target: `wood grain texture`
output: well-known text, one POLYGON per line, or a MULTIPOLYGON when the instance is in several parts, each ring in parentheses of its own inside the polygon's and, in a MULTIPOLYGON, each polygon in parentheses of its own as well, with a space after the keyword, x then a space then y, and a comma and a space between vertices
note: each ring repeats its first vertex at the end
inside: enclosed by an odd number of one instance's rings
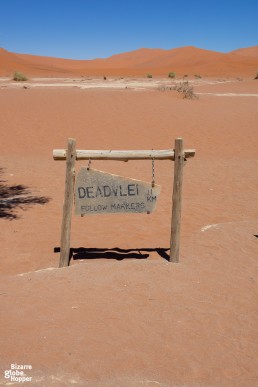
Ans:
MULTIPOLYGON (((170 149, 166 150, 76 150, 76 160, 86 160, 90 159, 95 160, 116 160, 120 161, 153 159, 160 160, 174 160, 174 149, 170 149)), ((54 160, 66 160, 66 149, 56 149, 52 151, 54 160)), ((194 157, 195 153, 194 148, 189 150, 185 150, 185 158, 194 157)))
POLYGON ((174 175, 173 191, 172 204, 172 215, 171 228, 170 251, 170 261, 175 263, 179 262, 180 232, 181 220, 182 191, 183 175, 184 160, 183 139, 178 137, 175 141, 175 152, 174 175))
POLYGON ((76 141, 73 139, 68 139, 68 145, 66 163, 66 174, 65 189, 63 209, 63 214, 61 230, 61 247, 59 267, 69 266, 70 250, 70 240, 71 222, 73 201, 74 185, 75 180, 75 176, 76 146, 76 141))
POLYGON ((118 213, 151 213, 155 210, 161 187, 157 185, 153 187, 151 183, 112 174, 93 169, 89 169, 86 167, 82 167, 79 171, 77 175, 75 187, 75 213, 78 215, 97 215, 111 213, 115 214, 118 213))

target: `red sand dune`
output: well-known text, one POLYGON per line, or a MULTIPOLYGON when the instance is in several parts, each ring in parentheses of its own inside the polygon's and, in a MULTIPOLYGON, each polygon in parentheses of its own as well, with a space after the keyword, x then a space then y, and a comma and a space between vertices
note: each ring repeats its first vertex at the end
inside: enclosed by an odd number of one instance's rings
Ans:
POLYGON ((245 56, 254 57, 258 58, 258 46, 254 46, 246 48, 242 48, 232 51, 231 50, 231 54, 245 56))
POLYGON ((0 76, 11 76, 14 71, 21 71, 25 73, 29 76, 73 76, 96 75, 111 75, 116 76, 123 75, 144 76, 150 72, 154 75, 159 76, 167 76, 169 71, 174 71, 179 75, 187 74, 189 75, 200 74, 203 76, 233 76, 252 77, 257 72, 258 66, 258 46, 233 51, 226 54, 189 46, 185 47, 168 50, 158 49, 148 49, 144 48, 130 52, 118 54, 105 59, 85 60, 74 60, 12 53, 0 48, 0 76))

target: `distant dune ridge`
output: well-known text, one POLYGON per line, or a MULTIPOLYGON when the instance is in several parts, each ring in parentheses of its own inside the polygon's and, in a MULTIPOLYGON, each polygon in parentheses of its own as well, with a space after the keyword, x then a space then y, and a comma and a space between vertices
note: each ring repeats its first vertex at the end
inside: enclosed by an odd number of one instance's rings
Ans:
POLYGON ((198 48, 190 46, 168 50, 142 48, 134 51, 118 54, 104 59, 84 60, 77 60, 13 53, 0 47, 0 76, 11 76, 16 71, 21 71, 30 76, 46 77, 97 76, 144 76, 148 73, 158 76, 167 76, 168 72, 173 71, 180 75, 187 75, 191 76, 198 74, 205 76, 236 76, 252 77, 258 70, 258 45, 253 47, 243 48, 226 53, 222 53, 198 48))

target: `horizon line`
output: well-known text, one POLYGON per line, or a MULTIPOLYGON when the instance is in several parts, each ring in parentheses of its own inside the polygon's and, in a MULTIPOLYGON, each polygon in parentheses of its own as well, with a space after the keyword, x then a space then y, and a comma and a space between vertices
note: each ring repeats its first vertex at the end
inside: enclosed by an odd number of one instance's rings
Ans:
POLYGON ((167 49, 166 49, 158 47, 141 47, 131 50, 118 52, 104 57, 99 56, 92 58, 80 58, 80 59, 68 57, 59 56, 47 55, 39 54, 24 52, 13 51, 9 50, 2 46, 0 46, 0 49, 14 54, 23 55, 28 55, 40 57, 45 57, 68 60, 82 61, 89 60, 94 60, 107 59, 114 56, 127 53, 139 51, 144 50, 151 50, 170 51, 180 49, 190 48, 194 48, 200 50, 213 52, 223 54, 228 54, 235 51, 243 49, 253 48, 258 46, 258 45, 254 45, 245 47, 239 47, 239 48, 228 51, 219 51, 205 48, 201 48, 193 45, 188 45, 184 46, 175 47, 167 49))

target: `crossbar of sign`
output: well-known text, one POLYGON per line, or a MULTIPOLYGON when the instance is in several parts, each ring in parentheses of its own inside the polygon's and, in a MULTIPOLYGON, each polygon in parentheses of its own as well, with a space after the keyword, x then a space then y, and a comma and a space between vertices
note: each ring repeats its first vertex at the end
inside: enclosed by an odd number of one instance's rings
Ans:
POLYGON ((155 210, 158 197, 160 193, 161 187, 157 185, 153 187, 151 183, 145 182, 116 175, 84 167, 82 167, 77 176, 75 190, 75 211, 76 215, 87 215, 111 213, 150 213, 155 210))

